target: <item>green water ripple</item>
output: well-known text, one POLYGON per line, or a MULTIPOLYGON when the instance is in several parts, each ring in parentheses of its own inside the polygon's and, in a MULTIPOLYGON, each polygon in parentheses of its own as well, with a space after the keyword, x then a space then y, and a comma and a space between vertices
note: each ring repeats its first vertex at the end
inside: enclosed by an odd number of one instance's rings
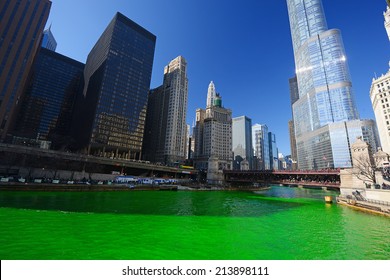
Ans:
POLYGON ((126 260, 145 259, 149 260, 202 259, 210 260, 237 259, 247 260, 275 259, 279 260, 310 259, 390 259, 390 246, 388 240, 390 229, 390 219, 360 212, 338 205, 326 205, 322 199, 328 192, 313 190, 273 187, 270 191, 258 193, 242 192, 176 192, 54 193, 22 192, 0 192, 0 217, 2 224, 0 231, 0 259, 99 259, 126 260))

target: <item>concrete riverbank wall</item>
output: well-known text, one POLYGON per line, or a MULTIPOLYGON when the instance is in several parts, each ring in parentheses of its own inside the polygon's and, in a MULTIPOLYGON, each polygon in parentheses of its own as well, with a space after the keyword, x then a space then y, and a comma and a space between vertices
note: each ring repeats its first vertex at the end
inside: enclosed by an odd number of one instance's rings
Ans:
POLYGON ((52 179, 69 180, 80 181, 84 179, 96 181, 111 181, 115 179, 118 175, 109 174, 95 173, 82 172, 65 170, 56 170, 41 168, 26 168, 20 167, 16 176, 24 178, 43 178, 52 179))

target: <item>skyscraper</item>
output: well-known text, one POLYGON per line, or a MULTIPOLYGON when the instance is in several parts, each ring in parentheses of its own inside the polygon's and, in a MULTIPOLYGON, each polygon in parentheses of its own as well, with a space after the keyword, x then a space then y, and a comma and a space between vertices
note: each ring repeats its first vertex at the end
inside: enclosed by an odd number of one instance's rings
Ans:
POLYGON ((270 170, 269 146, 268 133, 268 127, 265 125, 256 124, 252 126, 252 142, 253 146, 254 154, 258 163, 257 165, 259 170, 270 170))
POLYGON ((76 96, 81 93, 83 86, 83 76, 84 64, 45 48, 41 48, 34 62, 26 88, 19 113, 12 133, 14 136, 14 142, 27 141, 30 143, 34 140, 43 141, 51 141, 53 149, 64 149, 73 144, 73 140, 69 138, 71 126, 72 116, 76 96))
POLYGON ((186 145, 187 133, 186 116, 188 104, 188 89, 187 66, 187 62, 182 56, 178 56, 167 65, 164 70, 164 83, 163 81, 164 93, 168 98, 167 111, 168 109, 166 124, 165 146, 164 153, 164 162, 169 163, 179 162, 185 160, 186 156, 186 145))
MULTIPOLYGON (((371 87, 370 92, 370 97, 373 109, 375 114, 375 118, 377 123, 380 140, 383 152, 390 154, 390 69, 387 73, 378 78, 373 78, 371 87)), ((387 0, 387 9, 384 13, 385 23, 385 28, 387 32, 390 41, 390 0, 387 0)), ((390 62, 388 67, 390 68, 390 62)))
POLYGON ((390 39, 390 4, 389 0, 387 0, 387 7, 385 12, 383 13, 385 21, 384 20, 384 24, 388 37, 389 41, 390 39))
POLYGON ((156 39, 154 35, 120 13, 117 13, 91 51, 88 56, 84 72, 85 85, 77 115, 80 126, 74 133, 80 137, 81 148, 87 149, 92 153, 104 156, 139 159, 141 158, 141 154, 148 94, 150 85, 156 39))
POLYGON ((184 58, 180 56, 170 62, 164 69, 164 80, 163 85, 150 91, 149 95, 145 129, 143 151, 145 159, 150 161, 171 164, 184 161, 188 155, 187 147, 188 143, 186 119, 186 115, 188 98, 188 91, 187 64, 184 58))
POLYGON ((27 78, 35 56, 39 48, 41 41, 41 36, 48 17, 51 6, 50 0, 2 0, 0 3, 0 141, 5 139, 19 109, 19 102, 22 95, 27 78))
POLYGON ((51 31, 51 25, 48 29, 44 30, 42 39, 42 43, 41 46, 52 51, 55 51, 57 46, 57 43, 52 32, 51 31))
POLYGON ((270 169, 273 170, 279 170, 279 155, 276 141, 276 137, 274 133, 270 132, 268 133, 269 147, 269 151, 270 165, 270 169))
POLYGON ((216 97, 216 91, 215 86, 213 82, 214 81, 211 81, 208 88, 207 100, 206 104, 206 108, 213 106, 214 106, 214 101, 216 97))
POLYGON ((224 169, 232 170, 232 162, 233 158, 232 151, 232 111, 223 107, 222 104, 222 97, 216 93, 214 83, 210 82, 207 98, 207 105, 206 109, 197 109, 196 114, 196 125, 194 129, 195 144, 194 157, 194 162, 197 169, 211 169, 210 162, 211 160, 214 167, 215 165, 214 176, 209 176, 212 172, 208 172, 208 180, 222 180, 221 176, 224 169))
POLYGON ((147 111, 145 125, 143 144, 142 152, 144 160, 147 160, 155 163, 159 162, 160 163, 164 163, 164 156, 166 133, 166 125, 168 110, 168 106, 166 105, 168 102, 168 96, 164 93, 164 89, 163 85, 149 91, 147 107, 147 111))
MULTIPOLYGON (((387 73, 378 78, 373 78, 371 87, 370 92, 370 97, 376 120, 382 149, 386 153, 390 154, 390 69, 387 73)), ((387 3, 387 9, 384 13, 385 23, 385 27, 390 41, 390 1, 388 0, 387 3)), ((390 68, 390 62, 388 67, 390 68)))
MULTIPOLYGON (((288 122, 289 131, 290 143, 291 154, 292 164, 292 170, 296 170, 298 166, 297 162, 298 158, 297 153, 297 145, 296 141, 294 124, 294 120, 293 119, 288 122)), ((290 97, 291 105, 292 107, 294 103, 299 100, 299 91, 297 79, 296 74, 294 77, 289 79, 290 97)))
POLYGON ((232 140, 234 159, 234 169, 238 170, 241 169, 240 165, 243 160, 247 161, 251 170, 252 166, 253 156, 252 133, 252 122, 250 118, 246 116, 241 116, 239 117, 233 118, 233 124, 232 128, 233 136, 233 142, 232 140))
POLYGON ((299 98, 299 92, 297 78, 295 75, 294 77, 289 79, 290 97, 291 103, 291 107, 299 98))
POLYGON ((330 167, 351 167, 350 142, 354 141, 351 135, 358 135, 363 136, 363 129, 365 125, 362 121, 359 125, 348 125, 349 121, 360 120, 355 104, 345 52, 340 31, 336 29, 328 29, 321 0, 287 0, 296 69, 297 82, 299 91, 299 99, 292 105, 299 166, 300 169, 318 169, 330 167))
POLYGON ((292 166, 292 170, 296 170, 297 168, 297 153, 296 142, 294 124, 293 119, 288 122, 289 129, 290 143, 291 154, 292 166))
POLYGON ((207 171, 207 182, 211 184, 220 184, 223 180, 223 170, 228 170, 232 169, 233 158, 232 147, 232 111, 223 107, 222 104, 222 97, 217 93, 213 82, 211 82, 207 94, 207 105, 206 109, 196 109, 196 124, 194 128, 193 135, 195 139, 194 158, 193 157, 195 167, 200 170, 207 171))
POLYGON ((370 96, 373 110, 374 110, 376 122, 377 122, 380 141, 382 146, 382 150, 386 153, 390 154, 390 69, 386 74, 376 79, 372 79, 372 83, 370 92, 370 96))

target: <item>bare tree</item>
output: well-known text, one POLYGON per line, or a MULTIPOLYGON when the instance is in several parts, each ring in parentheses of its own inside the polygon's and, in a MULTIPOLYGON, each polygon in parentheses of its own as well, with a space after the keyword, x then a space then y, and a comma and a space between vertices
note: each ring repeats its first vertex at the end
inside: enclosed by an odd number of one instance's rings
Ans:
POLYGON ((359 179, 365 182, 368 182, 372 184, 376 184, 375 170, 376 172, 377 170, 376 165, 372 158, 362 155, 358 155, 360 156, 354 156, 354 163, 355 163, 352 169, 351 168, 351 173, 357 177, 359 179))

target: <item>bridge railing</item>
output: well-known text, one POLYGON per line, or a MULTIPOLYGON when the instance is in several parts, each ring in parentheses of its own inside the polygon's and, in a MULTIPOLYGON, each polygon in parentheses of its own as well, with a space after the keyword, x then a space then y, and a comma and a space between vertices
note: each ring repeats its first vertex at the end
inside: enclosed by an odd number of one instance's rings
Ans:
POLYGON ((370 203, 375 204, 387 206, 390 206, 390 202, 377 200, 367 199, 365 201, 370 203))
POLYGON ((337 186, 341 185, 339 181, 322 181, 304 180, 300 181, 296 180, 278 180, 274 182, 278 182, 276 183, 291 184, 295 185, 304 184, 317 184, 328 185, 333 186, 331 185, 337 186))
POLYGON ((260 174, 287 174, 296 175, 294 174, 300 175, 319 174, 317 175, 326 174, 333 174, 337 175, 340 174, 340 168, 336 168, 338 169, 331 169, 311 170, 227 170, 223 170, 224 173, 229 174, 239 173, 240 174, 251 174, 255 173, 260 174))

